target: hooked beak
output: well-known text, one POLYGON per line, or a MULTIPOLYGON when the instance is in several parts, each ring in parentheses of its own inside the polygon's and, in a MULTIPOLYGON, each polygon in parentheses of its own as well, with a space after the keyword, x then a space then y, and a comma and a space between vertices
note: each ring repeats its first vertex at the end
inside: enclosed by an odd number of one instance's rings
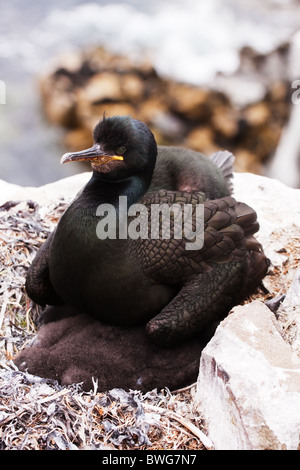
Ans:
POLYGON ((91 147, 82 151, 76 152, 65 153, 62 157, 60 162, 61 164, 69 162, 78 161, 89 161, 98 165, 104 164, 116 160, 124 160, 123 156, 111 155, 105 153, 99 144, 96 144, 91 147))

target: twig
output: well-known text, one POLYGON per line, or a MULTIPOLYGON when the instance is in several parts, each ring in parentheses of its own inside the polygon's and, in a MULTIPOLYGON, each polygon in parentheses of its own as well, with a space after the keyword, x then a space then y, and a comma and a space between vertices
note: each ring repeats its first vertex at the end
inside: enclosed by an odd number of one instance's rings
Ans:
POLYGON ((69 394, 70 392, 70 390, 68 389, 64 389, 58 392, 41 399, 35 402, 38 404, 40 404, 45 403, 45 402, 54 400, 63 395, 69 394))
POLYGON ((173 394, 184 392, 189 390, 193 388, 194 386, 195 388, 196 382, 193 383, 185 387, 178 389, 172 391, 172 395, 173 394))
POLYGON ((159 413, 177 421, 185 427, 197 437, 208 450, 213 450, 214 446, 210 439, 196 426, 192 423, 183 417, 172 411, 148 404, 144 404, 145 408, 155 412, 159 412, 159 413))

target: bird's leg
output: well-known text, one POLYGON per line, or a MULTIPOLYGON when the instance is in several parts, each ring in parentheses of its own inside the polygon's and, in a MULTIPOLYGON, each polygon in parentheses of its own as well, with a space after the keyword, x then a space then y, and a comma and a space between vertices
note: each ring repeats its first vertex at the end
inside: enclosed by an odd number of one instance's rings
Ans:
POLYGON ((159 314, 149 321, 146 327, 146 331, 152 341, 162 346, 168 346, 179 343, 190 337, 194 336, 213 322, 222 320, 231 308, 241 300, 240 295, 244 284, 246 263, 242 260, 219 264, 215 263, 212 270, 207 273, 201 274, 194 277, 187 283, 182 288, 178 294, 159 314))

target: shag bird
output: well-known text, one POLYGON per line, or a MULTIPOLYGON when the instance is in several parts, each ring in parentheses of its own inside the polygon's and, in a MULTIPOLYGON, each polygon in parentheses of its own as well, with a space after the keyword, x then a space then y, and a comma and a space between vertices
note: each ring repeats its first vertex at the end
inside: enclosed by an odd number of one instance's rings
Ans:
POLYGON ((196 152, 175 147, 157 147, 153 134, 145 124, 128 116, 114 116, 100 121, 94 129, 94 145, 89 149, 74 153, 67 153, 62 158, 61 163, 83 160, 91 162, 92 178, 62 216, 55 230, 38 252, 27 274, 26 289, 32 300, 41 305, 64 305, 73 307, 107 324, 122 326, 146 325, 146 332, 152 341, 163 346, 177 344, 197 334, 212 323, 221 320, 231 308, 256 289, 267 272, 268 263, 261 246, 253 236, 259 228, 254 210, 230 196, 230 156, 227 152, 218 154, 210 159, 196 152), (190 239, 184 229, 175 237, 177 227, 174 212, 170 219, 172 237, 163 238, 161 224, 155 236, 151 232, 151 209, 164 205, 168 207, 191 208, 193 230, 197 224, 197 207, 203 207, 203 244, 196 249, 185 249, 190 239), (146 209, 143 213, 144 221, 121 207, 120 196, 126 199, 127 209, 136 204, 146 209), (120 235, 124 223, 137 227, 137 219, 140 225, 133 236, 120 235), (213 161, 222 161, 221 170, 213 161), (99 221, 102 230, 99 236, 99 221))

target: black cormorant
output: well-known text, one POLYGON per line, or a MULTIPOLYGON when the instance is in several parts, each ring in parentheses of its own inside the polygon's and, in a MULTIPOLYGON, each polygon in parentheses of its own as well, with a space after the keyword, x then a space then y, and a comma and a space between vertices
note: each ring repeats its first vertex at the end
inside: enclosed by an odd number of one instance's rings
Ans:
MULTIPOLYGON (((62 163, 81 160, 90 161, 93 170, 91 179, 60 219, 56 229, 40 249, 29 270, 26 281, 27 294, 38 304, 71 306, 108 324, 121 326, 144 325, 151 340, 164 346, 178 343, 198 333, 208 325, 223 318, 232 306, 237 304, 257 287, 267 272, 268 262, 259 243, 252 236, 258 229, 255 211, 245 204, 238 202, 230 196, 228 157, 226 153, 214 157, 224 159, 225 175, 212 160, 194 151, 176 147, 157 147, 153 134, 145 124, 130 117, 115 116, 101 120, 94 129, 94 145, 89 149, 80 152, 64 154, 62 163), (143 236, 128 237, 122 228, 120 220, 128 225, 133 219, 120 206, 120 195, 129 207, 137 203, 142 204, 150 214, 153 206, 177 204, 179 208, 189 204, 193 209, 193 229, 196 222, 195 207, 204 205, 204 232, 203 247, 186 250, 187 237, 183 230, 180 237, 162 238, 143 236), (105 239, 104 225, 108 231, 105 239)), ((146 222, 149 236, 151 230, 150 217, 146 222)))

